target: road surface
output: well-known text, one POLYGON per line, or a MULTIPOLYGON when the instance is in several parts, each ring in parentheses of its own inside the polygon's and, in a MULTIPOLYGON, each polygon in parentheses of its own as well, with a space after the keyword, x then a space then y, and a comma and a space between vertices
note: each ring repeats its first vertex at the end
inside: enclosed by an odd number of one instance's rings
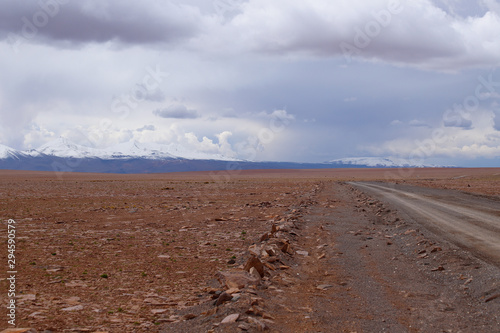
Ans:
POLYGON ((414 220, 433 232, 438 234, 455 244, 472 252, 476 255, 500 267, 500 201, 493 199, 456 191, 425 188, 396 184, 368 182, 352 182, 351 185, 393 206, 406 217, 414 220))

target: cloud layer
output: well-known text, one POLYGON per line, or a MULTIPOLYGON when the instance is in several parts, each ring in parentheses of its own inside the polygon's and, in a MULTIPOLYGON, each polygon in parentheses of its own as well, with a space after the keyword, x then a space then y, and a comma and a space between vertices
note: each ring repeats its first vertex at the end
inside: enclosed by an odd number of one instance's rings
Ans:
POLYGON ((406 156, 419 149, 419 142, 435 141, 435 147, 426 151, 425 158, 450 158, 454 159, 495 158, 500 146, 500 71, 495 70, 500 61, 500 4, 494 0, 467 1, 352 0, 268 1, 262 0, 168 1, 92 0, 83 2, 64 0, 19 1, 7 0, 0 3, 0 51, 5 55, 0 61, 0 143, 23 149, 36 147, 62 135, 81 143, 99 147, 132 140, 182 144, 212 153, 216 151, 237 157, 274 160, 317 161, 368 154, 406 156), (433 140, 436 131, 445 132, 447 140, 433 140))

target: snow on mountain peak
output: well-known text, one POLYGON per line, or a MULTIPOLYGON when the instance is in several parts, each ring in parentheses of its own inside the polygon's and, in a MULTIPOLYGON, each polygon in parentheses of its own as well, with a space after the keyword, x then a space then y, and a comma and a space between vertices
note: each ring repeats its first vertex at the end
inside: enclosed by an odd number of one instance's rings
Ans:
POLYGON ((333 160, 328 163, 349 165, 356 166, 360 166, 388 168, 403 167, 437 167, 434 165, 426 165, 422 163, 416 163, 413 161, 401 158, 393 157, 354 157, 350 158, 346 158, 333 160))
POLYGON ((214 160, 236 160, 217 154, 211 154, 189 150, 177 144, 170 144, 166 145, 154 143, 142 143, 135 141, 124 142, 107 148, 99 149, 82 146, 71 142, 65 138, 61 137, 46 144, 35 150, 30 151, 29 155, 33 156, 37 154, 43 154, 53 156, 68 158, 90 158, 113 159, 141 158, 146 159, 175 159, 180 158, 191 159, 214 160))
POLYGON ((16 150, 11 148, 4 145, 0 144, 0 159, 5 159, 11 157, 15 157, 20 153, 16 150))
POLYGON ((100 157, 113 159, 118 158, 132 157, 136 158, 169 159, 177 158, 177 156, 172 155, 163 145, 155 144, 156 143, 143 144, 136 141, 131 141, 129 142, 121 143, 111 147, 102 150, 100 157))
POLYGON ((65 138, 61 137, 48 143, 39 148, 31 151, 29 155, 34 155, 38 153, 53 156, 68 158, 86 158, 93 157, 97 150, 92 148, 82 146, 71 142, 65 138))

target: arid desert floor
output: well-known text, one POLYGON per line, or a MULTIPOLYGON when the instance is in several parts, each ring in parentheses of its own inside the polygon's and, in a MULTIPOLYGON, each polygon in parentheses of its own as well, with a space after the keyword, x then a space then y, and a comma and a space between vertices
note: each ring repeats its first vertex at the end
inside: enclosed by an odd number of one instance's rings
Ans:
POLYGON ((0 281, 1 329, 9 329, 7 310, 9 283, 7 279, 7 226, 9 218, 16 221, 16 327, 32 328, 42 332, 251 332, 259 331, 286 332, 495 332, 500 326, 500 266, 455 244, 389 205, 349 184, 354 181, 377 181, 448 190, 450 197, 466 192, 497 203, 500 215, 500 169, 454 169, 372 169, 278 170, 127 175, 0 171, 0 217, 4 247, 0 254, 5 268, 0 281))

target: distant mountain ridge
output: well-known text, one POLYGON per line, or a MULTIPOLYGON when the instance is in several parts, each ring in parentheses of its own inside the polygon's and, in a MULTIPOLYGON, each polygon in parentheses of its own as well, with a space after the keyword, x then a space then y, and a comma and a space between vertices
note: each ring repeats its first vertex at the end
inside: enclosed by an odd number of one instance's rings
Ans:
POLYGON ((352 158, 346 158, 333 160, 328 163, 334 164, 358 166, 368 167, 385 168, 422 168, 427 167, 431 168, 438 167, 443 167, 430 164, 425 164, 421 162, 418 162, 400 158, 390 157, 356 157, 352 158))
POLYGON ((218 160, 226 160, 231 161, 235 159, 218 154, 211 154, 200 152, 195 152, 187 150, 181 146, 175 144, 163 145, 155 143, 144 144, 136 141, 132 141, 101 149, 88 147, 76 144, 64 138, 60 138, 44 145, 37 149, 22 153, 34 156, 45 155, 68 158, 84 158, 117 159, 139 158, 150 159, 176 159, 180 158, 189 159, 218 160))
POLYGON ((340 159, 322 163, 268 162, 256 162, 240 160, 217 154, 212 154, 190 151, 179 145, 175 144, 163 145, 154 143, 148 144, 133 141, 102 149, 87 147, 73 143, 64 138, 60 138, 35 149, 24 151, 19 151, 0 144, 0 169, 44 171, 67 172, 125 173, 157 173, 187 171, 204 171, 258 169, 314 169, 337 168, 409 168, 436 167, 438 166, 421 164, 413 165, 404 159, 392 158, 364 157, 340 159))

